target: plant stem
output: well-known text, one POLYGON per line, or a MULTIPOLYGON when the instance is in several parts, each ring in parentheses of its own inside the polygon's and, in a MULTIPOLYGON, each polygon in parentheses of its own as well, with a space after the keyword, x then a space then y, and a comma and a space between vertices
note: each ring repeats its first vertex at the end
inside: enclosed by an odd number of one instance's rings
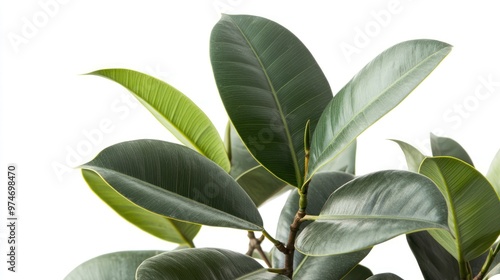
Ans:
POLYGON ((500 241, 493 250, 493 248, 490 249, 490 250, 486 260, 481 270, 475 278, 474 276, 474 280, 482 280, 488 271, 493 261, 500 250, 500 241))
POLYGON ((460 278, 462 280, 471 280, 472 278, 472 274, 470 270, 470 267, 467 262, 461 259, 458 261, 460 278))
POLYGON ((301 220, 305 215, 305 211, 301 209, 299 209, 294 218, 294 220, 290 226, 290 230, 289 237, 286 247, 285 262, 285 271, 286 271, 285 275, 292 279, 293 271, 293 263, 295 247, 295 242, 297 235, 298 232, 300 228, 301 220))
POLYGON ((267 231, 263 230, 262 232, 265 237, 272 242, 279 251, 285 254, 286 254, 286 250, 285 245, 281 242, 273 238, 267 231))
POLYGON ((249 247, 247 253, 246 253, 248 256, 252 256, 253 252, 256 250, 259 254, 268 267, 272 266, 266 254, 262 249, 261 245, 259 245, 263 242, 264 238, 264 235, 257 239, 253 231, 248 231, 248 236, 250 240, 249 243, 249 247))

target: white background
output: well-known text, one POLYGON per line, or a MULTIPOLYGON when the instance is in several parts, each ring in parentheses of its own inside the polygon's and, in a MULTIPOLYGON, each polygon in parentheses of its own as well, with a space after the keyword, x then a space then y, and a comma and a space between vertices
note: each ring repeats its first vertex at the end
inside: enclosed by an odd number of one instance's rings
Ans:
MULTIPOLYGON (((120 86, 98 77, 80 75, 100 68, 123 67, 148 73, 166 81, 186 94, 205 111, 222 134, 227 121, 212 75, 208 51, 210 31, 222 12, 263 16, 282 24, 298 36, 312 52, 328 77, 333 91, 337 92, 352 76, 381 51, 401 41, 419 38, 437 39, 454 45, 453 51, 443 62, 403 103, 359 137, 357 171, 360 175, 376 170, 405 168, 402 154, 394 143, 386 140, 394 138, 409 142, 428 154, 429 131, 454 138, 466 148, 479 170, 485 173, 500 144, 498 121, 500 117, 500 50, 498 9, 495 1, 476 1, 465 4, 454 1, 417 1, 403 0, 345 1, 261 1, 225 0, 187 1, 149 0, 143 1, 52 0, 25 1, 3 0, 1 4, 0 86, 1 98, 1 174, 6 174, 7 164, 16 163, 18 172, 18 260, 17 273, 6 273, 6 226, 0 226, 0 279, 61 279, 77 265, 95 256, 120 250, 170 249, 176 246, 148 235, 122 219, 92 193, 74 167, 91 159, 102 149, 115 143, 133 139, 150 138, 174 141, 170 134, 120 86), (346 54, 342 47, 350 46, 356 53, 346 54), (482 80, 491 80, 487 89, 482 80), (94 135, 93 142, 88 141, 88 134, 94 135)), ((363 262, 374 272, 393 272, 406 279, 422 279, 404 238, 397 238, 375 248, 363 262)), ((204 227, 194 242, 201 247, 223 247, 242 252, 246 250, 246 232, 204 227)), ((266 228, 272 233, 283 202, 282 198, 261 208, 266 228)), ((0 188, 0 224, 6 223, 6 188, 0 188)))

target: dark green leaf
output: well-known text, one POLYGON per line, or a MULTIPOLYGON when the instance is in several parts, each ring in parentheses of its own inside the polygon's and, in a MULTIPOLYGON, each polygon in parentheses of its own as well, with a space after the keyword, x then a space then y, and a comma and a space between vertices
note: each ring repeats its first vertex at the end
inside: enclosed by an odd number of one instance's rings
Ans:
POLYGON ((380 118, 400 103, 422 80, 426 78, 451 50, 451 46, 442 42, 430 40, 414 40, 404 42, 396 45, 383 52, 367 65, 345 86, 335 96, 323 113, 314 132, 311 148, 311 156, 308 175, 310 179, 322 166, 338 157, 354 139, 380 118))
POLYGON ((188 98, 182 93, 168 84, 155 78, 142 73, 126 69, 104 69, 89 73, 91 74, 108 78, 120 84, 128 89, 166 128, 184 144, 212 160, 227 171, 231 168, 227 155, 225 151, 224 144, 217 130, 205 113, 188 98))
POLYGON ((185 244, 194 248, 193 239, 201 228, 201 225, 186 223, 167 218, 149 211, 131 202, 115 190, 95 172, 83 169, 82 175, 89 186, 94 192, 97 195, 117 213, 125 219, 141 229, 157 237, 170 242, 181 244, 185 244))
POLYGON ((244 142, 254 156, 264 167, 290 185, 300 187, 304 178, 304 128, 309 119, 312 132, 314 130, 321 113, 332 97, 331 89, 322 71, 309 51, 292 33, 275 22, 260 17, 244 15, 223 15, 212 31, 210 43, 210 54, 213 71, 220 95, 230 119, 244 142))
POLYGON ((323 172, 338 171, 347 173, 355 175, 355 168, 356 156, 357 142, 358 141, 354 140, 335 160, 327 163, 323 166, 321 168, 318 172, 323 172))
POLYGON ((329 198, 318 216, 306 217, 304 218, 316 220, 306 227, 297 239, 296 246, 298 250, 308 255, 320 256, 346 253, 368 248, 402 234, 429 229, 440 229, 447 230, 447 213, 446 202, 431 180, 421 175, 406 171, 380 171, 356 178, 335 191, 329 198))
POLYGON ((129 280, 135 280, 135 275, 137 267, 145 260, 161 253, 161 251, 126 251, 122 252, 118 252, 102 255, 84 262, 70 272, 63 280, 86 280, 90 279, 95 280, 108 280, 112 279, 129 280))
POLYGON ((373 276, 373 274, 370 269, 367 268, 361 265, 357 265, 354 269, 349 272, 342 280, 361 280, 369 278, 371 276, 373 276))
MULTIPOLYGON (((306 256, 304 259, 294 272, 294 279, 344 279, 358 264, 362 260, 367 256, 370 251, 368 248, 368 250, 364 250, 346 254, 318 257, 306 256)), ((362 273, 361 269, 357 272, 362 273)))
POLYGON ((497 217, 500 212, 500 201, 493 188, 486 178, 470 165, 458 159, 450 157, 427 158, 422 162, 419 172, 433 180, 446 199, 449 213, 448 222, 451 232, 436 231, 430 231, 431 235, 449 252, 459 261, 469 261, 478 257, 490 248, 500 234, 500 222, 497 217))
POLYGON ((474 166, 472 160, 463 147, 459 143, 454 140, 450 138, 444 137, 439 137, 431 133, 431 147, 433 156, 449 156, 457 158, 473 166, 474 166))
POLYGON ((365 280, 403 280, 403 279, 396 275, 391 273, 381 273, 383 274, 378 274, 370 277, 365 280))
MULTIPOLYGON (((350 174, 338 172, 331 172, 327 173, 319 173, 314 177, 310 183, 308 193, 308 205, 306 210, 309 215, 318 215, 330 195, 341 186, 354 178, 354 176, 350 174)), ((297 191, 293 191, 289 196, 283 208, 278 221, 276 237, 280 241, 285 242, 288 240, 289 230, 291 224, 299 207, 299 195, 297 191)), ((277 251, 273 256, 273 267, 279 268, 283 268, 285 264, 285 255, 277 251)), ((303 261, 304 255, 296 251, 294 253, 294 269, 303 261)), ((297 234, 300 235, 304 227, 308 225, 312 221, 306 221, 302 223, 301 228, 297 234)))
POLYGON ((255 204, 259 206, 269 199, 289 189, 284 182, 278 179, 255 160, 244 145, 237 133, 232 126, 230 126, 227 133, 227 137, 229 140, 229 146, 231 165, 231 169, 230 173, 250 197, 255 204))
POLYGON ((241 277, 237 278, 237 280, 285 280, 289 279, 289 278, 283 275, 275 273, 270 272, 269 273, 267 269, 263 268, 261 269, 256 271, 252 273, 245 275, 241 277))
POLYGON ((262 226, 262 220, 256 207, 247 195, 230 175, 217 165, 203 156, 183 146, 157 140, 137 140, 117 144, 105 149, 92 161, 82 166, 82 168, 94 171, 110 186, 128 200, 136 205, 154 213, 178 220, 199 224, 259 231, 262 226))
POLYGON ((175 251, 164 253, 148 259, 143 262, 137 270, 136 280, 176 280, 197 279, 210 280, 233 279, 243 276, 263 268, 257 261, 248 256, 238 253, 223 249, 209 248, 198 248, 196 249, 188 249, 175 251))

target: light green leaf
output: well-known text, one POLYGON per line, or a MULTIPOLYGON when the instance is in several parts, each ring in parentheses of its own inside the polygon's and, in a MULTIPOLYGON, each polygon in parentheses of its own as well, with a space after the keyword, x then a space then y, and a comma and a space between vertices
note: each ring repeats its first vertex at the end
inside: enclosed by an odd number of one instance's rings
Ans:
POLYGON ((267 269, 263 268, 261 269, 256 271, 238 278, 236 279, 239 280, 284 280, 291 279, 281 274, 279 274, 270 272, 269 273, 267 269))
POLYGON ((431 40, 412 40, 395 45, 379 55, 367 65, 349 82, 335 96, 324 111, 319 121, 313 136, 308 176, 311 178, 324 165, 335 158, 366 129, 396 106, 423 80, 424 80, 451 50, 451 46, 442 42, 431 40))
POLYGON ((383 274, 378 274, 370 277, 365 280, 403 280, 403 279, 396 275, 391 273, 381 273, 383 274))
POLYGON ((209 280, 234 279, 262 269, 262 266, 255 260, 248 256, 238 253, 223 249, 209 248, 198 248, 194 249, 189 249, 167 252, 148 259, 141 264, 137 270, 136 280, 175 280, 198 279, 209 280))
POLYGON ((184 144, 212 160, 228 172, 230 168, 229 160, 225 151, 224 144, 217 130, 205 113, 185 95, 167 83, 145 74, 131 70, 125 69, 104 69, 90 73, 90 74, 104 77, 119 83, 130 91, 154 116, 163 125, 178 139, 184 144))
POLYGON ((449 252, 460 262, 473 260, 488 250, 498 237, 500 233, 500 222, 497 217, 500 212, 500 201, 493 188, 486 178, 470 165, 458 159, 450 157, 427 158, 422 162, 419 172, 433 180, 446 199, 449 213, 448 222, 451 232, 438 231, 430 231, 431 235, 449 252))
POLYGON ((201 227, 200 225, 186 223, 167 218, 149 211, 133 203, 115 190, 94 171, 83 169, 82 175, 89 186, 94 192, 99 197, 118 214, 131 223, 143 230, 161 239, 171 242, 186 245, 194 248, 193 239, 197 234, 201 227))
POLYGON ((432 181, 425 177, 416 173, 405 171, 380 171, 356 178, 335 191, 329 198, 318 216, 304 217, 315 221, 304 229, 297 239, 296 248, 304 254, 318 256, 339 254, 357 251, 368 248, 397 236, 401 234, 429 229, 440 229, 447 230, 447 212, 446 203, 443 197, 432 181))
MULTIPOLYGON (((350 174, 338 172, 331 172, 327 173, 319 173, 314 177, 310 183, 308 191, 308 205, 306 210, 309 215, 319 215, 320 211, 330 195, 341 186, 354 178, 354 176, 350 174)), ((289 234, 290 227, 299 208, 299 195, 297 191, 292 191, 289 196, 282 210, 278 221, 277 230, 275 238, 283 242, 287 242, 289 234)), ((272 259, 273 267, 282 268, 285 266, 285 255, 278 251, 274 254, 272 259)), ((294 269, 301 263, 305 256, 296 250, 294 253, 294 269)), ((304 221, 301 226, 297 234, 300 235, 305 226, 311 223, 311 221, 304 221)))
POLYGON ((304 130, 306 123, 310 119, 310 127, 313 132, 321 113, 333 96, 327 80, 312 55, 296 36, 281 25, 264 18, 246 15, 223 15, 212 31, 210 43, 210 56, 216 82, 222 101, 231 120, 246 146, 256 159, 260 163, 277 177, 293 186, 300 187, 304 179, 304 130))
MULTIPOLYGON (((318 257, 306 256, 304 259, 294 272, 294 279, 300 280, 301 279, 344 279, 358 264, 362 260, 367 256, 371 249, 359 251, 346 254, 318 257)), ((365 273, 367 272, 360 269, 358 273, 365 273)))
POLYGON ((137 267, 145 260, 161 253, 161 251, 126 251, 122 252, 118 252, 102 255, 89 260, 81 264, 70 272, 63 280, 86 280, 90 279, 95 280, 107 280, 111 279, 130 280, 135 280, 135 275, 137 267))
POLYGON ((137 140, 117 144, 105 149, 92 161, 81 167, 96 172, 106 183, 132 203, 153 213, 174 219, 199 224, 258 231, 262 230, 262 220, 256 207, 247 195, 230 175, 212 161, 188 148, 172 143, 155 140, 137 140))
POLYGON ((271 198, 276 196, 290 189, 285 183, 277 178, 256 161, 255 160, 244 145, 233 126, 230 125, 226 135, 228 142, 231 165, 231 169, 230 174, 247 193, 255 204, 259 206, 271 198))
POLYGON ((437 136, 431 133, 430 140, 431 138, 431 147, 433 156, 448 156, 457 158, 473 166, 474 166, 472 160, 468 154, 465 150, 459 143, 454 140, 450 138, 437 136))
POLYGON ((495 156, 490 166, 488 171, 487 176, 486 176, 495 189, 498 196, 500 197, 500 149, 495 156))
POLYGON ((405 155, 407 163, 408 169, 410 171, 414 172, 418 172, 421 163, 425 158, 425 156, 417 149, 409 144, 406 143, 402 141, 396 140, 391 140, 393 141, 399 145, 405 155))
POLYGON ((355 175, 355 172, 357 141, 355 140, 333 161, 331 161, 322 166, 321 169, 316 173, 323 172, 338 171, 347 173, 355 175))

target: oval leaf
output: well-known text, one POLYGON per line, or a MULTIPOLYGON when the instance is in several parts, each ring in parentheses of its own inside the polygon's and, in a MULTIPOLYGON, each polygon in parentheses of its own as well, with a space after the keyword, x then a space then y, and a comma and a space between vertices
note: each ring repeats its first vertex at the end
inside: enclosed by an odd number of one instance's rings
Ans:
POLYGON ((263 268, 254 272, 241 277, 237 278, 237 280, 244 280, 242 279, 249 280, 286 280, 291 279, 281 274, 280 274, 269 272, 267 269, 263 268))
POLYGON ((354 269, 349 272, 342 280, 355 280, 366 279, 373 275, 373 274, 370 269, 361 265, 357 265, 354 269))
POLYGON ((403 152, 405 156, 407 162, 408 170, 414 172, 418 172, 421 163, 425 158, 425 156, 417 149, 411 145, 402 141, 396 140, 391 140, 393 141, 399 145, 403 152))
POLYGON ((314 216, 304 219, 314 219, 315 221, 306 227, 297 239, 296 245, 298 250, 308 255, 329 255, 347 253, 371 247, 401 234, 428 229, 447 229, 447 213, 446 202, 431 180, 416 173, 405 171, 381 171, 359 177, 347 183, 332 194, 329 198, 318 216, 314 216))
POLYGON ((223 15, 212 31, 210 43, 210 56, 215 78, 222 101, 231 120, 246 146, 263 166, 279 178, 291 185, 301 187, 304 177, 304 131, 306 123, 310 119, 310 127, 313 132, 321 113, 332 97, 331 89, 322 71, 309 51, 292 33, 277 23, 261 17, 242 15, 223 15))
POLYGON ((138 206, 154 213, 178 220, 207 225, 259 231, 262 229, 262 219, 255 205, 237 183, 220 167, 205 157, 183 146, 158 140, 137 140, 117 144, 105 149, 92 161, 82 166, 83 169, 91 170, 99 174, 104 181, 127 199, 138 206))
MULTIPOLYGON (((330 195, 341 186, 354 178, 354 176, 350 174, 338 172, 332 172, 328 173, 320 173, 315 176, 310 183, 307 196, 308 200, 307 213, 311 215, 319 215, 320 211, 330 195)), ((292 191, 289 196, 282 210, 278 221, 277 230, 275 238, 284 242, 288 239, 290 228, 296 213, 299 208, 299 195, 297 191, 292 191)), ((285 255, 278 251, 273 254, 272 264, 273 262, 273 267, 282 268, 285 266, 285 255)), ((294 253, 294 269, 301 263, 305 256, 296 250, 294 253)), ((308 225, 312 221, 306 221, 302 223, 297 234, 300 235, 304 227, 308 225)))
POLYGON ((115 190, 95 172, 88 170, 82 170, 82 174, 86 182, 93 191, 98 196, 117 213, 125 219, 141 229, 159 238, 173 243, 184 244, 194 248, 193 239, 197 234, 202 226, 199 225, 186 223, 167 218, 164 216, 153 213, 143 208, 138 206, 127 199, 115 190))
POLYGON ((259 206, 271 198, 289 189, 284 182, 278 179, 255 160, 244 145, 233 126, 229 125, 227 133, 228 142, 231 165, 231 169, 230 174, 247 193, 255 204, 259 206))
POLYGON ((137 280, 149 280, 153 279, 162 280, 174 280, 197 279, 211 280, 230 279, 235 279, 263 268, 256 260, 248 256, 238 253, 223 249, 207 248, 198 248, 196 249, 189 249, 167 252, 148 259, 141 264, 137 270, 137 280))
POLYGON ((310 178, 324 165, 338 156, 354 139, 375 122, 401 102, 422 80, 426 78, 451 50, 451 46, 442 42, 431 40, 415 40, 404 42, 396 45, 383 52, 367 65, 350 81, 335 96, 323 113, 318 123, 313 136, 308 176, 310 178))
POLYGON ((474 166, 472 160, 468 154, 465 150, 459 143, 454 140, 450 138, 437 136, 431 133, 431 145, 432 153, 434 157, 439 156, 448 156, 457 158, 473 166, 474 166))
MULTIPOLYGON (((363 260, 371 250, 363 250, 346 254, 327 256, 318 257, 306 256, 302 262, 294 272, 294 279, 342 279, 351 273, 361 260, 363 260)), ((366 270, 360 269, 356 273, 366 275, 366 270)), ((355 278, 358 279, 366 279, 364 278, 355 278)), ((350 276, 353 277, 354 273, 350 276)))
POLYGON ((104 77, 119 83, 130 91, 154 116, 163 125, 178 139, 187 146, 197 151, 215 162, 228 172, 231 166, 225 150, 224 144, 218 132, 213 124, 201 109, 182 93, 168 84, 160 80, 145 74, 131 70, 125 69, 104 69, 90 73, 90 74, 104 77))
POLYGON ((107 280, 111 279, 130 280, 135 280, 136 269, 144 260, 162 253, 161 251, 126 251, 122 252, 118 252, 102 255, 87 261, 81 264, 70 272, 63 280, 86 280, 90 279, 95 280, 107 280))
POLYGON ((381 273, 383 274, 378 274, 370 277, 365 280, 404 280, 397 275, 390 273, 381 273))
POLYGON ((419 172, 433 180, 445 197, 448 205, 448 222, 451 232, 436 231, 430 231, 431 235, 449 252, 459 261, 469 261, 478 257, 491 247, 500 234, 500 222, 497 217, 500 212, 500 201, 493 188, 486 178, 470 165, 458 159, 450 157, 427 158, 422 162, 419 172))
POLYGON ((489 180, 495 189, 498 196, 500 197, 500 149, 495 156, 489 168, 487 175, 488 180, 489 180))

